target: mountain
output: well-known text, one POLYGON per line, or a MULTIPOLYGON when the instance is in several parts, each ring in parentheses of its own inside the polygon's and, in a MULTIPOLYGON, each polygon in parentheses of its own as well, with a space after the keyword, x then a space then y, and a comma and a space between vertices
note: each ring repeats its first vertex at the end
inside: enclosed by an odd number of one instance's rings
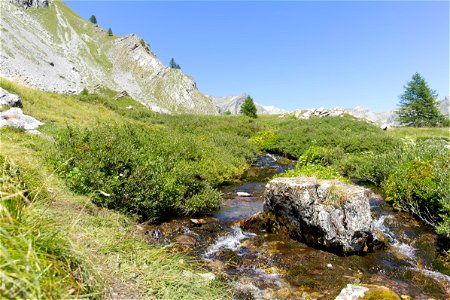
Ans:
POLYGON ((448 96, 447 96, 443 99, 438 101, 438 106, 441 113, 448 117, 450 117, 450 95, 448 96))
MULTIPOLYGON (((346 112, 354 116, 359 118, 363 118, 374 122, 380 125, 396 126, 400 124, 396 121, 397 115, 395 109, 387 112, 372 112, 367 108, 358 106, 350 109, 346 109, 346 112)), ((448 96, 443 99, 436 101, 440 112, 444 115, 448 117, 450 113, 449 110, 449 98, 448 96)))
POLYGON ((0 44, 0 76, 34 88, 61 93, 78 93, 85 88, 91 91, 100 85, 119 92, 124 90, 135 99, 157 111, 180 113, 196 113, 215 114, 217 111, 210 98, 200 92, 196 87, 195 81, 189 76, 176 69, 172 69, 162 64, 145 41, 133 34, 123 37, 109 36, 106 30, 81 18, 64 3, 59 0, 50 1, 42 0, 17 0, 13 1, 1 1, 0 44))
MULTIPOLYGON (((232 114, 240 114, 240 107, 247 97, 247 94, 241 94, 243 95, 235 96, 215 97, 211 97, 212 101, 216 106, 220 114, 224 114, 228 111, 232 114)), ((255 105, 257 109, 257 114, 282 114, 288 111, 272 106, 266 106, 259 104, 255 102, 255 105)))
POLYGON ((387 125, 390 126, 395 126, 399 124, 396 120, 397 116, 394 110, 393 110, 386 112, 374 112, 369 110, 368 108, 360 106, 355 106, 357 107, 346 109, 345 108, 345 112, 359 118, 365 119, 376 123, 381 126, 387 125))

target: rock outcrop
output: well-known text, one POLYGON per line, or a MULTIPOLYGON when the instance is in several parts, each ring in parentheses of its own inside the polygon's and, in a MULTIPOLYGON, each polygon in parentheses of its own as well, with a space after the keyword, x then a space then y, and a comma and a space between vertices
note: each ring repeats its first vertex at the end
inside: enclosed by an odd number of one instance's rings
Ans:
POLYGON ((81 18, 62 1, 52 1, 50 6, 45 13, 36 13, 35 7, 44 7, 49 3, 44 0, 15 0, 11 1, 2 1, 0 28, 0 76, 15 82, 38 89, 69 94, 78 93, 85 88, 92 92, 97 85, 117 91, 127 91, 131 97, 158 112, 217 114, 217 110, 210 98, 199 91, 194 80, 182 72, 163 65, 152 51, 149 45, 140 38, 133 34, 123 37, 109 36, 106 30, 81 18))
POLYGON ((5 105, 11 107, 22 107, 22 103, 21 99, 18 95, 9 93, 9 92, 0 87, 0 108, 4 106, 5 105))
POLYGON ((312 117, 328 117, 326 116, 335 117, 341 117, 345 114, 345 110, 339 107, 337 107, 333 109, 326 109, 322 107, 317 109, 313 108, 308 110, 298 110, 294 112, 295 117, 299 119, 308 119, 312 117))
POLYGON ((0 127, 13 127, 18 128, 30 133, 38 133, 37 128, 41 125, 43 125, 43 123, 32 117, 24 114, 21 108, 14 107, 6 111, 0 113, 0 127))
POLYGON ((21 6, 25 8, 34 7, 38 8, 47 7, 49 6, 48 0, 16 0, 17 3, 21 6))
POLYGON ((320 247, 339 254, 346 254, 368 252, 382 245, 381 238, 378 239, 374 227, 369 204, 370 190, 360 187, 343 183, 336 180, 324 180, 320 181, 310 177, 298 177, 296 178, 277 178, 269 182, 266 187, 264 205, 264 210, 276 216, 281 223, 287 223, 292 237, 311 245, 320 247))
MULTIPOLYGON (((246 94, 241 94, 243 95, 235 96, 215 97, 211 97, 213 102, 216 106, 220 114, 224 114, 228 112, 231 114, 235 115, 240 113, 240 107, 244 102, 248 95, 246 94)), ((282 114, 286 113, 286 110, 282 109, 272 106, 266 106, 261 104, 255 103, 257 110, 257 114, 282 114)))

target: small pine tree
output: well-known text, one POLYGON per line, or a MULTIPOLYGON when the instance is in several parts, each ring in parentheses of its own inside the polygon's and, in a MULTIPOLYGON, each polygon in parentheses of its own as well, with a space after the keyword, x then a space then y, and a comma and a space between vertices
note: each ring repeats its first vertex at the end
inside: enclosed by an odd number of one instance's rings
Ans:
POLYGON ((170 68, 175 69, 181 69, 180 65, 179 65, 175 62, 174 58, 171 58, 169 65, 170 65, 170 68))
POLYGON ((89 90, 88 92, 87 88, 83 88, 83 89, 80 93, 80 95, 86 96, 89 95, 89 90))
POLYGON ((113 36, 113 33, 111 28, 109 28, 108 31, 108 36, 113 36))
POLYGON ((94 24, 97 24, 97 20, 95 16, 96 15, 92 15, 89 19, 90 22, 94 24))
POLYGON ((434 90, 430 89, 427 83, 419 73, 415 73, 412 77, 412 80, 406 84, 404 93, 400 97, 400 107, 397 112, 399 122, 404 125, 409 126, 418 127, 437 126, 445 123, 445 118, 439 111, 436 100, 437 96, 436 92, 434 90))
POLYGON ((241 105, 240 112, 242 114, 252 118, 257 118, 257 109, 252 98, 249 96, 247 96, 243 104, 241 105))

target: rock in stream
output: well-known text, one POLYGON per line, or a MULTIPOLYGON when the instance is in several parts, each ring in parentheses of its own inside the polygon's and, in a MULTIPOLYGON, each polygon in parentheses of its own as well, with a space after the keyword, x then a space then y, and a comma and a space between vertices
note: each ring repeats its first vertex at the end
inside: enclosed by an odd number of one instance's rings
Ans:
POLYGON ((375 231, 369 203, 370 195, 370 190, 362 187, 346 184, 336 180, 319 180, 307 177, 298 177, 294 178, 277 178, 269 182, 266 188, 264 204, 264 210, 274 214, 280 222, 286 224, 291 236, 300 241, 341 254, 368 252, 383 244, 382 239, 375 231))

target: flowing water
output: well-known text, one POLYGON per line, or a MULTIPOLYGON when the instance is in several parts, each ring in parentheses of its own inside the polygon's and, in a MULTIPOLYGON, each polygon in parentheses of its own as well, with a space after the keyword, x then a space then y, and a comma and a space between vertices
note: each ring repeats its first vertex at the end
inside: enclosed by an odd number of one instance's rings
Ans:
POLYGON ((375 227, 384 233, 389 241, 390 247, 386 250, 378 251, 362 256, 340 256, 313 248, 282 235, 268 233, 263 229, 256 229, 247 232, 241 228, 242 221, 263 210, 263 194, 266 181, 275 174, 283 172, 293 167, 293 164, 283 165, 276 162, 281 158, 267 154, 258 158, 254 166, 248 170, 246 175, 247 181, 241 184, 225 187, 222 190, 224 201, 221 209, 214 215, 199 219, 178 219, 145 229, 150 240, 193 255, 202 259, 206 269, 230 282, 235 287, 235 299, 334 299, 348 283, 362 283, 386 286, 400 295, 408 295, 415 299, 450 299, 450 277, 433 269, 435 254, 436 237, 431 230, 407 215, 392 211, 381 198, 371 201, 372 216, 375 220, 375 227))

